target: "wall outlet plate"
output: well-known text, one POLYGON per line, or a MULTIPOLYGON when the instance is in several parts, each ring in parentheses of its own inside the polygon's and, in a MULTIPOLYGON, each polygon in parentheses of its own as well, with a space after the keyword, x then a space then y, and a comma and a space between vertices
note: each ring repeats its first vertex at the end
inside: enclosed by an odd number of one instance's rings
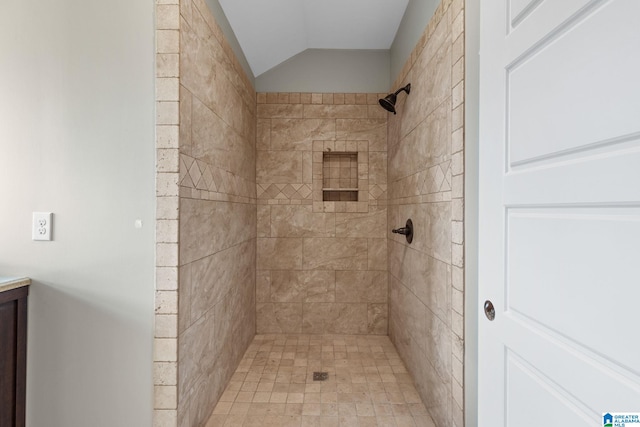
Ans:
POLYGON ((53 214, 50 212, 33 212, 32 229, 32 240, 37 241, 52 241, 52 220, 53 214))

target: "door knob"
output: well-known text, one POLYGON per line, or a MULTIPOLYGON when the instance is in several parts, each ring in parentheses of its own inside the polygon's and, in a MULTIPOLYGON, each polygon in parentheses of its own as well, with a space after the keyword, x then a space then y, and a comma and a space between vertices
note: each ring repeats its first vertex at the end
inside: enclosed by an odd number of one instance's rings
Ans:
POLYGON ((487 318, 492 322, 495 318, 495 310, 494 306, 490 300, 486 300, 484 304, 484 312, 487 318))

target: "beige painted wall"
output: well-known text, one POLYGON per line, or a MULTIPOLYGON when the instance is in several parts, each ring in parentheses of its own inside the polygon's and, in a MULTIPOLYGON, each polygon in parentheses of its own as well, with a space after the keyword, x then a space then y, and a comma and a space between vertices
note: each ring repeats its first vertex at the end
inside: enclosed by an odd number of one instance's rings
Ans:
POLYGON ((108 3, 94 0, 43 2, 24 0, 3 1, 0 16, 0 191, 0 275, 30 276, 27 400, 27 427, 146 426, 151 425, 154 263, 153 30, 153 3, 116 0, 108 3), (33 211, 53 211, 53 242, 31 241, 31 216, 33 211), (142 229, 134 226, 136 219, 142 220, 142 229))
POLYGON ((258 213, 257 266, 257 333, 354 334, 387 334, 386 219, 386 113, 377 104, 378 94, 258 93, 257 181, 258 213), (358 152, 359 202, 322 202, 322 166, 323 152, 358 152))
POLYGON ((464 297, 463 204, 464 139, 463 135, 464 13, 462 0, 446 0, 441 3, 394 85, 399 87, 412 83, 411 95, 401 95, 398 115, 389 118, 389 224, 403 224, 407 218, 412 218, 415 228, 414 242, 409 246, 401 236, 389 234, 390 335, 414 379, 422 398, 438 426, 463 426, 464 297))

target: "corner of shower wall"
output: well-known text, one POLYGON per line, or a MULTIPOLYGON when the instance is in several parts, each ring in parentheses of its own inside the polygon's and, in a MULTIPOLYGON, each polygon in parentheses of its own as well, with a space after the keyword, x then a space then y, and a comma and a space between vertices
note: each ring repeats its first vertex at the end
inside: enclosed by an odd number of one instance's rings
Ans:
POLYGON ((415 229, 413 244, 407 245, 402 236, 389 235, 389 268, 390 308, 389 335, 412 375, 422 398, 437 426, 464 427, 463 369, 464 351, 464 65, 464 0, 443 0, 393 85, 394 89, 412 83, 411 95, 399 98, 398 116, 390 116, 388 142, 389 172, 389 225, 402 225, 407 218, 412 217, 415 229))
POLYGON ((156 324, 154 355, 154 427, 197 427, 204 425, 255 333, 256 188, 255 181, 256 96, 251 83, 226 40, 204 0, 156 0, 156 143, 157 153, 156 176, 157 207, 156 246, 156 324))

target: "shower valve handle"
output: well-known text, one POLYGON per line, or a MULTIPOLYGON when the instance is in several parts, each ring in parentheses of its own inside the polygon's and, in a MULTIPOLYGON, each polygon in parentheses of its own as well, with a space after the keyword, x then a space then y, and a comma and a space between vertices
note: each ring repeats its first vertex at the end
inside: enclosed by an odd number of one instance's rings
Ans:
POLYGON ((411 232, 410 228, 406 227, 401 227, 403 228, 394 229, 393 228, 392 233, 404 235, 406 236, 410 234, 411 232))
POLYGON ((406 226, 401 228, 396 229, 392 229, 392 233, 399 234, 406 236, 406 240, 408 244, 412 243, 413 235, 413 224, 411 219, 406 220, 406 226))

